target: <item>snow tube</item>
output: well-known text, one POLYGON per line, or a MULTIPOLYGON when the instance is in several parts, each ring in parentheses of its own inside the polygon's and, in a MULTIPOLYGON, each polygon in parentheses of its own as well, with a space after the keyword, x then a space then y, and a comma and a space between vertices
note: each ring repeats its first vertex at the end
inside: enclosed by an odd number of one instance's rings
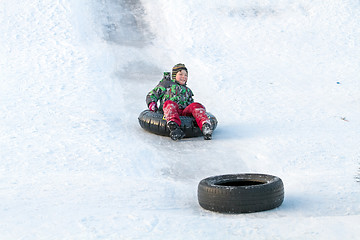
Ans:
MULTIPOLYGON (((149 110, 145 110, 141 112, 138 118, 140 126, 144 129, 152 133, 159 135, 165 136, 169 136, 169 131, 166 125, 166 121, 162 113, 158 112, 153 112, 149 110)), ((185 138, 188 137, 195 137, 202 136, 202 133, 195 120, 192 116, 180 116, 181 124, 180 128, 182 129, 185 134, 185 138)), ((206 113, 210 120, 214 130, 218 123, 216 118, 210 113, 206 113)))
POLYGON ((206 178, 201 181, 198 186, 198 200, 201 207, 208 210, 223 213, 249 213, 273 209, 281 205, 284 199, 284 188, 282 180, 276 176, 260 174, 236 174, 234 175, 223 175, 206 178))

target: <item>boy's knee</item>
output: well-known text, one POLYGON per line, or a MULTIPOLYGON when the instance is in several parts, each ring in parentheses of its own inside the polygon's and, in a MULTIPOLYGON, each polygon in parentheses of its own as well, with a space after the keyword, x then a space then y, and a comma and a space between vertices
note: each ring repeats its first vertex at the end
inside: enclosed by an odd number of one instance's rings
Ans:
POLYGON ((177 103, 170 100, 168 100, 164 103, 163 107, 164 115, 167 117, 169 117, 169 115, 174 115, 176 116, 180 114, 180 110, 178 105, 177 103))

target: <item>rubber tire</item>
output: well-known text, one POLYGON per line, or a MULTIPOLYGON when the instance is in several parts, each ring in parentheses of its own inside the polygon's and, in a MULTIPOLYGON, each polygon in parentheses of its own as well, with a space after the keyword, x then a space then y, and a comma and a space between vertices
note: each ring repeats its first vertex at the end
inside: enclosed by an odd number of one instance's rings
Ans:
MULTIPOLYGON (((164 118, 162 113, 158 112, 153 112, 149 110, 145 110, 141 112, 138 118, 140 126, 144 129, 152 133, 159 135, 165 136, 169 136, 170 132, 166 125, 166 121, 164 118)), ((192 116, 180 116, 181 124, 180 128, 182 129, 185 134, 185 138, 202 136, 202 133, 195 120, 192 116)), ((218 123, 216 118, 212 114, 207 112, 207 114, 210 120, 214 131, 218 123)))
POLYGON ((246 173, 248 174, 227 175, 223 175, 206 178, 201 181, 198 186, 198 200, 201 207, 208 210, 223 213, 248 213, 269 210, 277 207, 281 205, 284 199, 284 186, 282 180, 276 176, 261 174, 256 174, 246 173))

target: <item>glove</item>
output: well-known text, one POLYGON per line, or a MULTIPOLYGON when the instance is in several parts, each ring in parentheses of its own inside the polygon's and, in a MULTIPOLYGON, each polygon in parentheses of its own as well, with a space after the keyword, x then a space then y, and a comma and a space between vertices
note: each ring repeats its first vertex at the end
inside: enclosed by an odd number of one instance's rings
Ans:
POLYGON ((155 112, 156 112, 158 108, 157 109, 157 105, 156 102, 151 102, 148 107, 150 111, 155 112))

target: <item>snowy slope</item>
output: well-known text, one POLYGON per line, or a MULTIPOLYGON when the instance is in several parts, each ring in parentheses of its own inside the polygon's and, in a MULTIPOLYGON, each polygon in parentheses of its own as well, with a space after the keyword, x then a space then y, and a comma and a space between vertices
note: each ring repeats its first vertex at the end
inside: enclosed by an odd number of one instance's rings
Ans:
POLYGON ((0 239, 304 239, 355 239, 359 237, 360 201, 360 145, 358 140, 360 132, 360 87, 359 70, 360 4, 356 1, 288 1, 166 1, 86 0, 72 1, 17 0, 0 2, 0 160, 0 239), (204 104, 220 121, 211 141, 195 138, 177 142, 145 132, 138 124, 137 116, 145 107, 145 94, 161 80, 162 71, 168 71, 178 62, 185 63, 189 70, 189 86, 195 94, 195 100, 204 104), (285 201, 278 209, 259 213, 234 215, 218 214, 201 209, 197 202, 197 184, 203 178, 214 175, 246 172, 268 173, 279 176, 285 184, 285 201))

